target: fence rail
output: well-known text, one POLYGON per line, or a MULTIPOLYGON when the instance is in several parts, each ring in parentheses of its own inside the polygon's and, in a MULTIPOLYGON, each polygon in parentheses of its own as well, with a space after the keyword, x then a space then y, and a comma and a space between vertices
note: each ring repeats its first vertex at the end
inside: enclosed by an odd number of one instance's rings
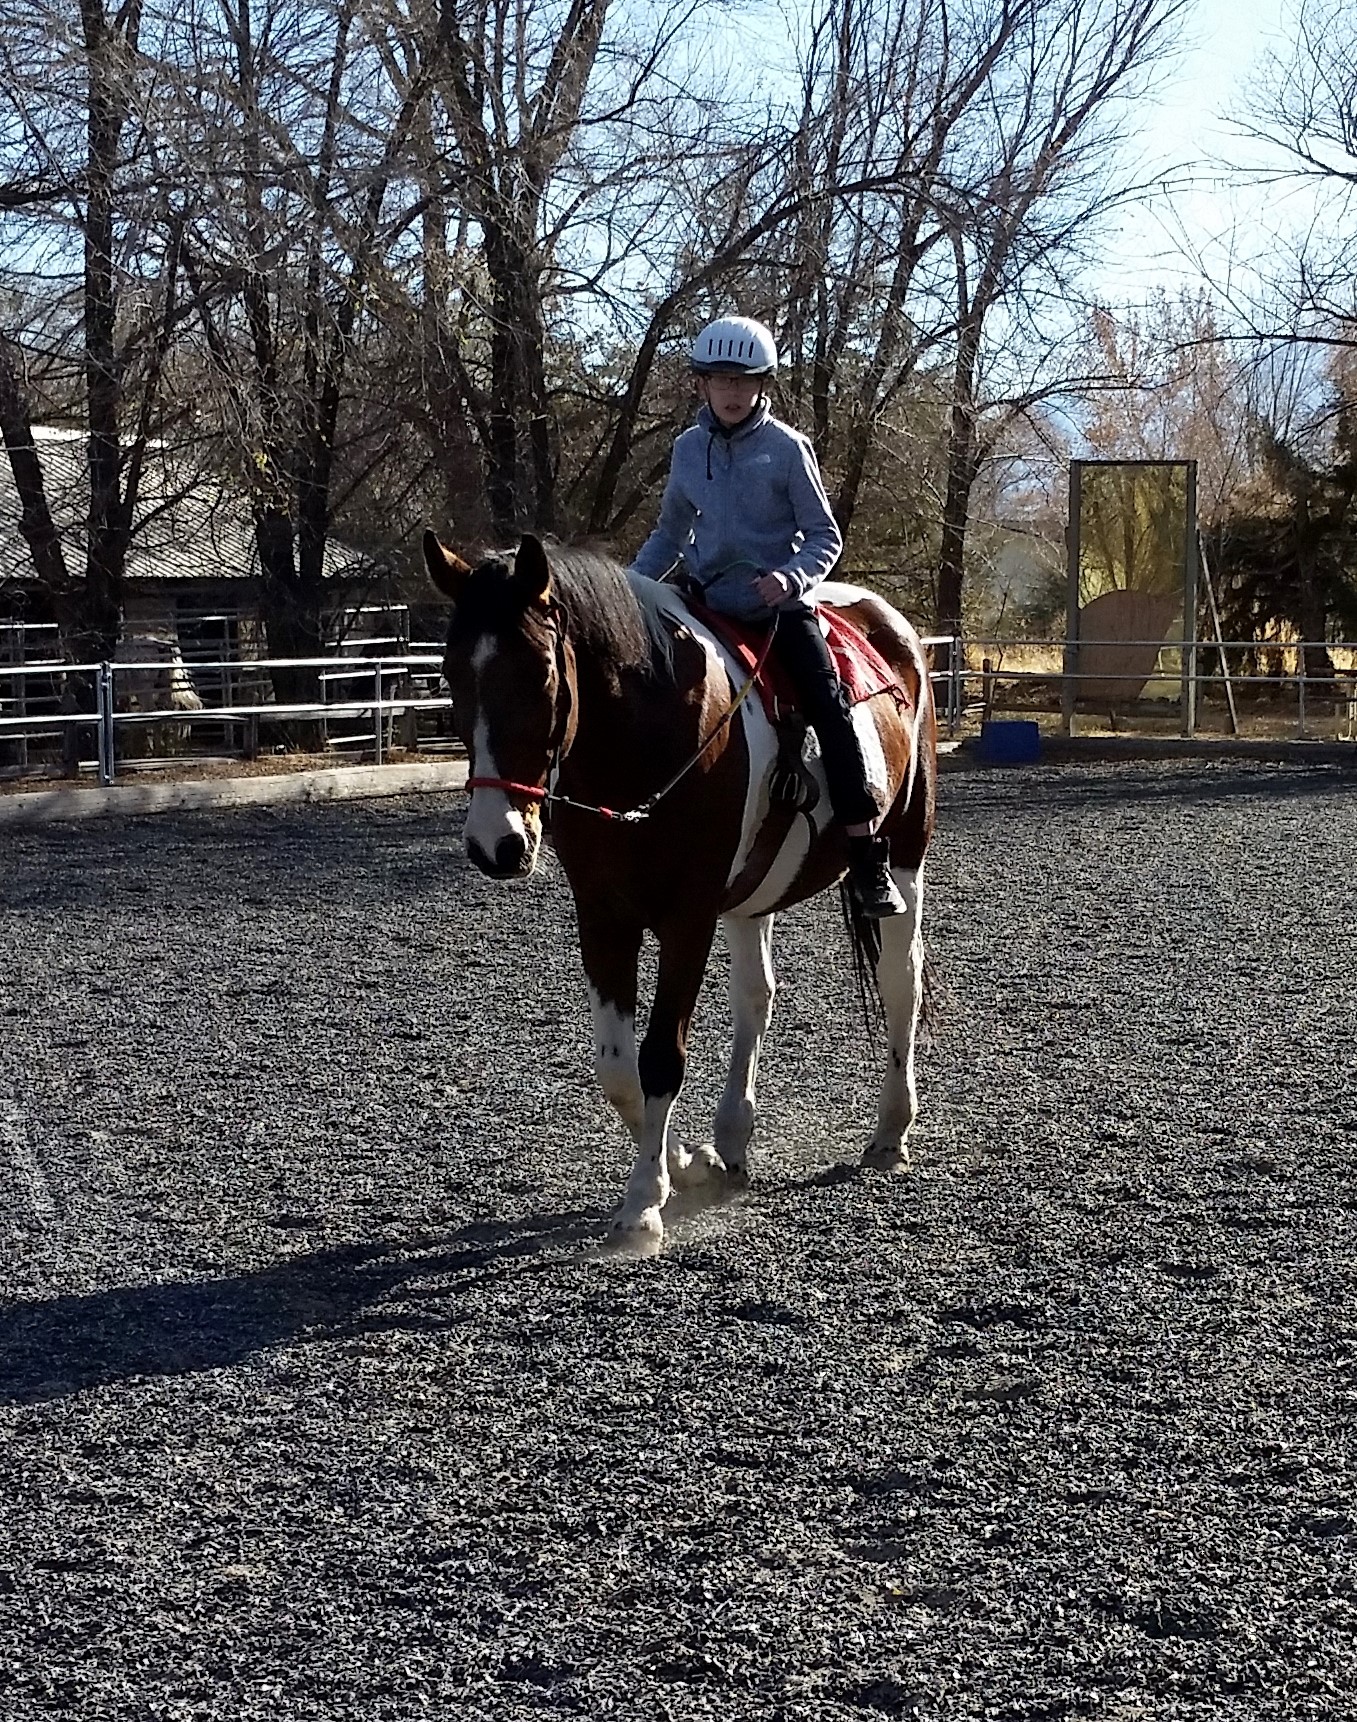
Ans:
POLYGON ((182 672, 182 664, 158 662, 68 663, 53 661, 0 666, 0 687, 13 678, 21 688, 32 678, 88 678, 94 686, 94 710, 73 710, 63 706, 37 714, 2 715, 12 700, 0 698, 0 741, 8 737, 29 741, 94 733, 99 781, 106 786, 116 781, 119 732, 165 725, 237 724, 256 735, 259 724, 295 718, 323 722, 343 718, 366 719, 372 726, 363 736, 379 765, 392 747, 391 727, 395 719, 414 713, 449 711, 453 702, 443 693, 420 693, 406 685, 413 680, 437 681, 441 655, 423 652, 386 657, 252 659, 194 662, 193 670, 249 669, 262 675, 278 670, 311 670, 324 688, 327 679, 370 683, 371 691, 348 690, 342 698, 297 702, 222 703, 213 705, 174 706, 165 687, 153 691, 164 703, 119 710, 118 683, 137 678, 167 679, 171 671, 182 672))
POLYGON ((1200 726, 1200 704, 1210 696, 1221 695, 1232 731, 1238 733, 1240 720, 1236 694, 1264 691, 1294 705, 1296 739, 1309 738, 1311 717, 1321 706, 1338 718, 1338 738, 1350 740, 1357 736, 1357 642, 1158 639, 1104 639, 1083 637, 1076 641, 969 639, 965 646, 964 688, 955 724, 976 710, 983 717, 996 707, 1000 685, 1048 689, 1059 704, 1063 728, 1072 734, 1080 712, 1103 710, 1126 719, 1148 709, 1141 690, 1154 686, 1162 691, 1150 698, 1161 707, 1175 707, 1183 736, 1192 737, 1200 726), (1139 665, 1119 669, 1111 662, 1081 668, 1081 654, 1091 651, 1145 655, 1139 665), (1005 654, 1049 653, 1050 667, 1005 667, 1005 654), (1244 671, 1231 666, 1251 656, 1272 658, 1277 666, 1269 671, 1244 671), (1318 674, 1310 665, 1326 659, 1333 669, 1318 674), (977 681, 981 696, 972 698, 977 681))
MULTIPOLYGON (((92 735, 100 783, 114 783, 119 765, 119 735, 160 726, 242 726, 242 753, 257 749, 259 725, 276 721, 355 722, 362 728, 329 738, 331 745, 360 745, 380 765, 395 746, 394 722, 451 710, 451 701, 441 689, 441 646, 420 640, 404 653, 364 657, 217 659, 192 662, 112 662, 73 664, 50 658, 24 663, 0 662, 0 743, 18 741, 25 750, 29 742, 60 740, 68 762, 79 750, 79 740, 92 735), (168 681, 191 668, 192 673, 245 672, 260 685, 276 671, 312 671, 325 695, 320 701, 224 701, 186 708, 171 704, 168 681), (158 705, 140 695, 138 709, 120 709, 120 682, 156 677, 158 705), (94 710, 72 710, 69 678, 85 678, 94 689, 94 710), (29 683, 48 677, 47 695, 29 699, 29 683)), ((944 667, 931 672, 939 715, 947 735, 958 736, 968 718, 1025 707, 1000 700, 1003 686, 1047 690, 1050 709, 1060 706, 1067 727, 1081 700, 1080 685, 1099 684, 1105 706, 1108 685, 1172 687, 1175 696, 1158 704, 1176 704, 1179 685, 1192 689, 1181 715, 1184 734, 1194 733, 1199 698, 1218 688, 1228 692, 1231 720, 1235 717, 1234 691, 1262 687, 1294 697, 1297 736, 1304 737, 1321 688, 1327 711, 1338 711, 1340 737, 1357 740, 1357 642, 1259 642, 996 640, 930 635, 922 643, 935 652, 945 650, 944 667), (1155 653, 1152 669, 1078 668, 1078 653, 1090 647, 1155 653), (1230 671, 1227 653, 1287 653, 1280 675, 1230 671), (1306 665, 1320 649, 1335 662, 1335 675, 1317 678, 1306 665), (1006 655, 1047 653, 1049 667, 1005 666, 1006 655), (1165 665, 1164 654, 1179 654, 1179 662, 1165 665)))
MULTIPOLYGON (((77 663, 48 659, 21 664, 0 664, 0 741, 74 740, 92 733, 99 780, 104 786, 115 782, 119 763, 118 735, 159 726, 243 725, 247 733, 242 752, 250 753, 260 724, 292 719, 329 723, 346 718, 364 723, 363 730, 330 739, 342 745, 360 743, 379 765, 391 750, 393 722, 410 714, 447 712, 453 703, 444 693, 413 691, 410 681, 441 685, 442 649, 436 643, 417 641, 407 653, 391 656, 194 660, 190 667, 173 661, 77 663), (156 690, 164 704, 120 710, 119 685, 135 677, 164 679, 191 668, 192 674, 248 670, 252 679, 261 680, 275 671, 313 671, 326 696, 317 702, 228 702, 184 708, 171 705, 167 687, 156 690), (88 678, 94 689, 94 710, 63 709, 52 695, 41 714, 24 709, 26 702, 4 694, 8 682, 22 689, 29 680, 44 678, 88 678), (18 715, 6 715, 7 707, 20 705, 18 715), (336 698, 330 690, 342 686, 344 692, 336 698)), ((950 730, 960 721, 963 688, 959 654, 952 651, 950 669, 934 673, 939 707, 950 730)), ((928 636, 923 643, 931 647, 956 645, 952 636, 928 636)))

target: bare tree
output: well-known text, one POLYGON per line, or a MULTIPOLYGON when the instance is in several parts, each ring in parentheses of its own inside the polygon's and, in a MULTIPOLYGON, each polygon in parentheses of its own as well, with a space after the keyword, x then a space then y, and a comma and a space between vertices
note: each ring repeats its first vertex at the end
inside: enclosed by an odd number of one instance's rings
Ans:
POLYGON ((1357 18, 1344 0, 1301 0, 1294 14, 1294 39, 1289 48, 1272 51, 1262 63, 1236 122, 1243 135, 1265 148, 1266 160, 1247 174, 1256 184, 1289 193, 1302 190, 1300 222, 1288 231, 1268 231, 1266 249, 1245 258, 1260 286, 1238 290, 1235 303, 1250 337, 1262 347, 1278 344, 1357 347, 1357 226, 1352 218, 1357 208, 1357 18))
POLYGON ((1073 298, 1065 270, 1084 253, 1091 229, 1128 195, 1112 173, 1126 103, 1174 43, 1173 33, 1187 0, 1136 0, 1124 6, 1105 0, 1044 0, 1011 41, 1011 51, 996 69, 986 93, 991 122, 981 149, 992 165, 981 197, 956 208, 950 230, 956 320, 945 496, 938 574, 938 624, 948 632, 960 628, 969 499, 981 464, 1007 421, 1051 393, 1066 367, 1050 365, 1052 312, 1073 298), (987 402, 980 391, 985 343, 1003 349, 1008 384, 987 402), (1004 323, 996 343, 995 318, 1004 323))
MULTIPOLYGON (((372 436, 372 415, 353 409, 354 362, 378 327, 378 304, 390 256, 412 219, 409 157, 431 86, 432 66, 416 52, 402 62, 385 53, 386 18, 350 0, 304 10, 305 31, 294 29, 295 9, 283 0, 206 0, 179 42, 174 67, 179 116, 167 169, 193 193, 183 246, 203 354, 211 361, 223 442, 252 501, 270 647, 280 657, 317 655, 324 646, 327 611, 337 602, 325 562, 354 418, 372 436)), ((314 678, 300 671, 283 676, 282 691, 297 698, 312 693, 314 678)))
POLYGON ((146 24, 140 4, 107 8, 101 0, 81 0, 74 15, 35 0, 16 9, 3 66, 8 111, 4 146, 26 180, 24 195, 10 203, 4 253, 11 317, 0 333, 0 425, 22 507, 22 524, 39 576, 49 588, 68 648, 78 657, 112 656, 120 628, 123 582, 147 457, 162 425, 165 369, 177 321, 182 225, 170 197, 145 174, 156 92, 146 69, 146 24), (76 417, 87 431, 88 498, 83 563, 77 574, 58 537, 32 424, 43 406, 76 417))
MULTIPOLYGON (((645 292, 673 250, 682 197, 681 164, 708 155, 701 95, 673 64, 698 5, 682 0, 648 13, 591 0, 461 0, 440 13, 442 64, 433 133, 450 135, 457 176, 449 188, 464 222, 458 235, 478 266, 429 287, 456 287, 443 318, 444 359, 482 444, 490 518, 499 533, 527 523, 549 529, 559 523, 561 471, 553 358, 578 341, 594 345, 627 300, 645 292), (446 338, 460 321, 462 339, 446 338)), ((595 391, 593 405, 608 416, 610 391, 595 391)), ((576 494, 585 480, 577 470, 567 481, 576 494)), ((612 511, 595 503, 591 526, 612 511)), ((567 387, 586 382, 577 366, 567 387)), ((605 459, 605 487, 617 474, 605 459)), ((586 449, 586 467, 599 457, 586 449)))

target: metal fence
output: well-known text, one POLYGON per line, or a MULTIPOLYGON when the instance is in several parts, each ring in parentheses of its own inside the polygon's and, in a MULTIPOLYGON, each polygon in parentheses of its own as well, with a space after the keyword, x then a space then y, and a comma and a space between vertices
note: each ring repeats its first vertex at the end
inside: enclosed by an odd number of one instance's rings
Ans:
MULTIPOLYGON (((285 659, 195 659, 190 670, 196 685, 213 691, 236 687, 252 696, 244 700, 223 698, 187 710, 170 704, 168 673, 183 666, 136 662, 67 663, 51 658, 35 662, 0 664, 0 745, 10 742, 15 767, 27 769, 29 744, 44 743, 59 750, 68 769, 91 760, 103 785, 112 784, 125 757, 119 741, 131 731, 172 725, 234 739, 234 753, 249 757, 258 752, 261 727, 294 719, 318 724, 323 748, 358 750, 380 765, 394 752, 398 728, 410 752, 422 718, 452 709, 441 682, 442 648, 434 642, 413 642, 410 651, 389 655, 285 659), (322 692, 317 702, 286 703, 260 698, 274 670, 313 671, 322 692), (139 698, 140 709, 126 709, 125 691, 134 679, 164 681, 158 705, 139 698), (94 689, 94 710, 74 709, 73 679, 86 677, 94 689)), ((952 649, 949 668, 933 674, 940 719, 951 734, 956 732, 965 703, 962 654, 952 649)), ((929 636, 924 645, 954 647, 952 636, 929 636)), ((442 727, 438 738, 446 743, 450 733, 442 727)), ((384 642, 364 641, 365 650, 384 642)))
MULTIPOLYGON (((305 670, 315 673, 323 695, 319 701, 291 703, 255 697, 182 708, 171 705, 167 684, 158 704, 128 710, 119 690, 133 678, 166 677, 167 666, 134 662, 70 664, 51 658, 25 663, 0 661, 0 743, 18 770, 28 769, 30 745, 57 746, 67 769, 92 757, 101 784, 112 784, 125 757, 119 741, 131 731, 172 725, 234 737, 236 753, 251 756, 259 751, 261 727, 295 720, 318 724, 323 747, 356 749, 380 765, 396 750, 413 751, 423 735, 437 745, 451 740, 447 725, 430 726, 427 719, 452 709, 441 680, 442 649, 435 643, 418 642, 399 654, 352 657, 194 661, 191 672, 210 688, 235 687, 261 697, 274 671, 305 670), (84 677, 94 689, 94 710, 76 710, 71 679, 84 677), (249 683, 237 680, 245 667, 249 683)), ((1357 643, 1328 643, 1324 648, 1336 663, 1334 676, 1315 677, 1305 666, 1318 648, 1312 643, 1222 642, 1225 653, 1269 651, 1286 654, 1280 668, 1269 673, 1224 671, 1225 658, 1196 642, 1080 642, 1080 646, 1139 647, 1158 653, 1153 670, 1078 672, 1068 643, 1049 640, 970 640, 926 635, 925 647, 946 648, 945 667, 932 673, 940 726, 952 738, 997 711, 1044 713, 1070 731, 1096 707, 1135 723, 1136 713, 1170 714, 1186 736, 1195 733, 1205 701, 1220 702, 1236 734, 1251 696, 1266 692, 1271 712, 1286 711, 1297 738, 1309 738, 1321 712, 1331 735, 1357 741, 1357 643), (1048 668, 1006 667, 1004 657, 1016 653, 1041 653, 1051 660, 1048 668), (1107 698, 1109 684, 1125 683, 1128 699, 1107 698), (1079 691, 1096 682, 1102 693, 1093 703, 1079 691), (1147 684, 1162 696, 1140 699, 1147 684)))
MULTIPOLYGON (((247 661, 252 671, 270 675, 276 670, 307 670, 316 673, 326 694, 320 702, 221 703, 187 708, 171 706, 166 689, 163 704, 135 710, 119 709, 119 682, 163 674, 165 666, 114 662, 75 664, 52 661, 0 666, 0 685, 20 690, 0 699, 0 742, 10 739, 28 744, 37 739, 75 740, 78 758, 86 737, 92 736, 100 784, 114 783, 119 763, 119 736, 137 728, 164 726, 232 725, 241 731, 240 752, 257 752, 260 726, 294 719, 325 724, 356 718, 366 723, 365 740, 378 765, 394 747, 394 727, 399 720, 451 709, 451 700, 437 689, 442 652, 409 652, 396 657, 263 659, 247 661), (94 710, 72 710, 69 692, 73 678, 88 678, 94 688, 94 710), (27 689, 47 683, 41 715, 28 711, 27 689), (347 685, 343 694, 334 698, 326 674, 336 675, 347 685)), ((240 660, 194 663, 194 671, 223 672, 241 669, 240 660)))
POLYGON ((1055 711, 1066 734, 1101 717, 1114 728, 1171 715, 1182 735, 1190 738, 1203 728, 1203 715, 1214 705, 1230 734, 1240 735, 1250 723, 1272 722, 1291 729, 1296 739, 1312 739, 1319 721, 1338 739, 1357 739, 1357 641, 1268 641, 970 639, 965 643, 960 696, 948 715, 952 734, 970 717, 984 718, 997 710, 1055 711), (1081 670, 1080 654, 1090 651, 1146 654, 1141 666, 1119 670, 1108 664, 1081 670), (1007 667, 1004 658, 1048 655, 1050 667, 1007 667), (1273 660, 1268 670, 1243 670, 1235 666, 1262 658, 1273 660), (1333 672, 1316 673, 1310 665, 1327 660, 1333 672))

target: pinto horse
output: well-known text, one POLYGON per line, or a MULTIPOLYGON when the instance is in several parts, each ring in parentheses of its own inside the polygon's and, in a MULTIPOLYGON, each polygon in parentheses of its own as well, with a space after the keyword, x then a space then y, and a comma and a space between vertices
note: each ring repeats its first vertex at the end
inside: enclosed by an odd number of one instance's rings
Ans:
MULTIPOLYGON (((537 863, 546 808, 553 842, 574 896, 600 1085, 632 1135, 638 1151, 613 1228, 642 1244, 659 1244, 670 1185, 715 1178, 744 1182, 755 1120, 754 1081, 775 991, 771 959, 774 913, 839 881, 847 863, 846 838, 831 818, 818 756, 799 764, 818 778, 819 796, 795 815, 775 806, 769 788, 779 761, 779 738, 730 648, 694 616, 675 587, 635 577, 600 555, 523 538, 517 551, 469 566, 429 532, 423 543, 431 578, 452 605, 444 667, 457 731, 468 750, 470 803, 464 836, 470 860, 495 879, 526 877, 537 863), (689 1148, 670 1133, 670 1118, 684 1078, 689 1029, 719 921, 729 947, 734 1046, 711 1145, 689 1148), (639 1054, 635 1036, 639 951, 648 931, 658 942, 657 984, 639 1054)), ((857 588, 827 584, 816 595, 855 623, 890 666, 899 684, 853 708, 907 913, 881 922, 876 980, 888 1027, 888 1061, 865 1163, 895 1170, 908 1166, 907 1134, 917 1113, 914 1059, 923 974, 922 868, 936 813, 936 722, 924 649, 911 626, 878 596, 857 588)))

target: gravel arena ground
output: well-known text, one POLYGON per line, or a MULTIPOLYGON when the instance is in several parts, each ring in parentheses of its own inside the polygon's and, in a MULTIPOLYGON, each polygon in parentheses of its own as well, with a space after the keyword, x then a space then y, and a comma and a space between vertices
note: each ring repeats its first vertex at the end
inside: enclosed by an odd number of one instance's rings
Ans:
MULTIPOLYGON (((648 1719, 1245 1719, 1357 1717, 1357 1098, 1353 1054, 1357 776, 1340 770, 1176 762, 946 775, 929 883, 937 1025, 920 1058, 923 1113, 908 1177, 859 1174, 876 1088, 833 900, 785 916, 751 1190, 677 1219, 661 1256, 641 1262, 602 1247, 630 1155, 594 1088, 568 896, 554 859, 530 885, 497 887, 467 868, 455 796, 118 820, 0 834, 0 1263, 0 1720, 209 1722, 521 1722, 544 1715, 648 1719)), ((710 1115, 725 1044, 724 957, 716 953, 699 1020, 685 1114, 710 1115)))

